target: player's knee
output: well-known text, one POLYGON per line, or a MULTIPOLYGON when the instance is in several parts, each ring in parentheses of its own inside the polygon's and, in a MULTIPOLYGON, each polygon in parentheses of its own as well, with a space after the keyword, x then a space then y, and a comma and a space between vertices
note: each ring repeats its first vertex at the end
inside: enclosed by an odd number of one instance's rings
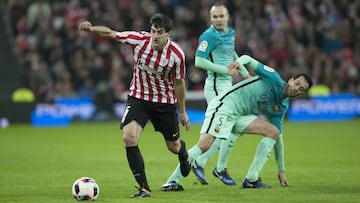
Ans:
POLYGON ((266 134, 264 135, 271 138, 275 140, 277 140, 279 138, 280 132, 275 126, 273 127, 272 127, 268 129, 266 134))
POLYGON ((210 147, 215 139, 212 135, 208 134, 202 134, 198 143, 197 144, 197 145, 204 154, 210 147))
POLYGON ((137 145, 137 136, 134 134, 129 133, 125 132, 124 131, 123 140, 126 146, 133 146, 137 145))
POLYGON ((134 121, 131 122, 123 127, 123 140, 126 146, 133 146, 137 145, 139 140, 140 134, 142 132, 142 128, 139 124, 134 121))

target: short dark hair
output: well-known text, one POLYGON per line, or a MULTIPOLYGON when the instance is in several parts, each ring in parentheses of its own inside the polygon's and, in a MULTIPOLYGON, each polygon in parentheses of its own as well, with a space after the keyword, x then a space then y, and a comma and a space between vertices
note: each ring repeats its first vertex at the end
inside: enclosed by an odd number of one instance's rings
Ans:
POLYGON ((166 15, 162 13, 157 13, 152 16, 150 20, 150 28, 153 24, 155 27, 156 28, 164 28, 166 32, 167 32, 171 31, 173 27, 173 23, 171 19, 166 15))
POLYGON ((303 76, 306 81, 307 82, 309 86, 307 90, 308 90, 312 87, 313 83, 313 81, 311 77, 306 74, 302 73, 303 74, 299 74, 294 77, 294 79, 296 79, 302 76, 303 76))

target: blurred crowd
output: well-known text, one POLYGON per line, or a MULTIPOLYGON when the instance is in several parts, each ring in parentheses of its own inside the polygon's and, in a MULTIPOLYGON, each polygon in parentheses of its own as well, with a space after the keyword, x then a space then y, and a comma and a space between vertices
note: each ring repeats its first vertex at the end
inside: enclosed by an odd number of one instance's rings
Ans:
MULTIPOLYGON (((121 100, 121 95, 127 91, 132 75, 133 60, 130 47, 77 30, 79 22, 87 20, 94 25, 106 25, 117 31, 131 30, 149 30, 148 24, 150 16, 157 12, 162 12, 170 16, 174 21, 175 26, 171 36, 185 49, 187 66, 187 87, 189 91, 201 91, 207 72, 194 67, 194 55, 200 33, 209 26, 209 8, 216 1, 208 0, 108 0, 104 1, 76 0, 8 0, 6 8, 10 16, 8 24, 11 28, 13 39, 23 71, 19 77, 19 85, 32 89, 38 102, 51 102, 58 97, 83 96, 95 98, 100 102, 112 102, 121 100)), ((231 26, 237 31, 236 48, 238 55, 248 54, 274 67, 286 79, 291 75, 302 72, 310 74, 316 84, 326 85, 333 93, 348 92, 360 95, 360 0, 237 0, 223 1, 229 9, 231 17, 231 26)))

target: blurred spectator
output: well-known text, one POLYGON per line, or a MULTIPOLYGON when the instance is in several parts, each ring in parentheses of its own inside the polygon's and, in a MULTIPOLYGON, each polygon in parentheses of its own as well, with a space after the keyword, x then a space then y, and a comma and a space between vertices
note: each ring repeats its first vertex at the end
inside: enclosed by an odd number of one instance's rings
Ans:
MULTIPOLYGON (((133 59, 128 46, 117 46, 112 42, 78 31, 78 22, 85 18, 96 24, 103 24, 118 30, 138 30, 148 27, 149 17, 156 12, 163 12, 172 17, 176 25, 172 35, 185 50, 188 73, 187 84, 189 90, 201 91, 206 73, 194 67, 194 51, 199 34, 209 24, 208 9, 215 1, 196 0, 192 1, 156 0, 109 0, 104 4, 97 1, 75 0, 9 0, 6 5, 10 15, 9 25, 13 33, 19 57, 23 62, 23 70, 20 83, 34 92, 37 101, 50 102, 56 97, 75 96, 89 96, 95 98, 97 102, 107 104, 111 101, 121 101, 121 96, 128 87, 132 72, 133 59)), ((360 95, 360 1, 356 0, 286 0, 238 1, 224 0, 230 10, 232 26, 237 32, 236 45, 238 54, 249 54, 279 70, 284 77, 302 72, 309 73, 318 84, 325 85, 333 92, 348 92, 360 95)))

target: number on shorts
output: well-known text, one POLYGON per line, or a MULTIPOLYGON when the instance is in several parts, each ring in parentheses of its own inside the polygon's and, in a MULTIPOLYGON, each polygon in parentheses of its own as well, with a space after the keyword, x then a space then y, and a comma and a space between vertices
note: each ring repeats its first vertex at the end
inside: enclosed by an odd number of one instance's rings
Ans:
POLYGON ((127 106, 122 117, 122 121, 121 122, 123 123, 128 113, 130 108, 131 108, 131 106, 127 106))

